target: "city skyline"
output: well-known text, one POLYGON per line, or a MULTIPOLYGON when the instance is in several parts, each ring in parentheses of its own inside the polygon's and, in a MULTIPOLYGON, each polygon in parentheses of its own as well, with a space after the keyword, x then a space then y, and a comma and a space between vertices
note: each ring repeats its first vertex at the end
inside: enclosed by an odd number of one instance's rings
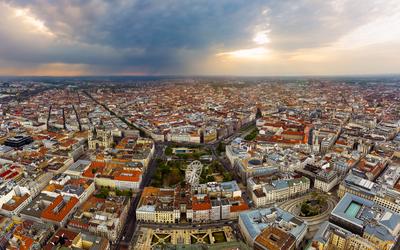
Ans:
POLYGON ((186 249, 295 250, 400 250, 400 59, 400 0, 55 0, 0 0, 0 250, 138 250, 186 249))
POLYGON ((397 0, 387 1, 383 4, 379 1, 233 1, 164 1, 160 2, 126 1, 107 2, 99 1, 15 1, 0 1, 0 12, 3 17, 3 24, 0 28, 0 76, 71 76, 94 75, 206 75, 261 76, 332 75, 366 75, 399 74, 400 62, 397 57, 400 52, 400 4, 397 0))

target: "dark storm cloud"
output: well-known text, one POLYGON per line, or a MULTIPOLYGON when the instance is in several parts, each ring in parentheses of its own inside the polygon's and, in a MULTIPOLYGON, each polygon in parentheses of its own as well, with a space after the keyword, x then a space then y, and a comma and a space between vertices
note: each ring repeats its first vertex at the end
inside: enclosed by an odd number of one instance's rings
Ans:
POLYGON ((384 5, 375 0, 333 0, 329 1, 313 0, 162 0, 155 1, 145 0, 116 0, 112 1, 92 0, 14 0, 0 1, 0 13, 2 20, 0 27, 0 60, 12 63, 28 62, 34 64, 58 63, 87 65, 95 71, 96 67, 107 72, 134 71, 139 70, 148 73, 184 73, 191 64, 203 61, 217 53, 256 47, 252 39, 256 31, 267 30, 270 42, 267 46, 272 51, 288 53, 301 49, 323 47, 333 43, 345 35, 392 8, 396 1, 387 1, 384 5), (31 31, 26 20, 16 18, 12 10, 28 10, 29 14, 43 23, 51 35, 31 31))
MULTIPOLYGON (((23 8, 29 8, 33 14, 43 21, 47 27, 61 39, 70 40, 79 43, 107 48, 107 53, 114 51, 115 55, 111 62, 118 65, 144 65, 157 71, 162 71, 166 67, 171 68, 171 63, 178 69, 185 65, 183 51, 197 51, 199 57, 208 52, 209 48, 214 46, 229 47, 239 46, 244 41, 251 39, 253 26, 263 21, 261 13, 264 1, 241 1, 233 0, 205 1, 87 1, 39 1, 11 1, 11 5, 23 8)), ((99 60, 98 56, 89 53, 86 57, 76 58, 79 54, 88 54, 73 45, 65 45, 61 42, 57 44, 51 44, 47 51, 45 61, 51 61, 57 59, 57 50, 64 46, 68 54, 60 53, 58 60, 69 63, 81 60, 81 63, 105 64, 110 62, 99 60)), ((34 55, 31 60, 41 59, 34 55)))

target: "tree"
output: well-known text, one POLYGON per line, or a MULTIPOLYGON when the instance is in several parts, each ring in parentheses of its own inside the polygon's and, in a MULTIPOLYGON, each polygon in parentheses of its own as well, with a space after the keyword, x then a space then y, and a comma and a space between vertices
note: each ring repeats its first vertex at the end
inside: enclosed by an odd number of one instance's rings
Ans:
POLYGON ((171 156, 173 153, 173 149, 169 146, 165 149, 165 153, 167 156, 171 156))
POLYGON ((217 147, 217 150, 220 155, 222 152, 225 152, 225 145, 221 142, 220 141, 217 147))
POLYGON ((256 119, 258 119, 262 117, 262 113, 260 109, 260 108, 257 107, 256 115, 256 119))
POLYGON ((175 167, 171 169, 171 174, 169 176, 169 181, 170 181, 169 185, 174 185, 180 183, 182 179, 182 175, 180 174, 180 170, 176 167, 175 167))
POLYGON ((224 182, 229 181, 233 180, 232 179, 232 175, 228 172, 225 172, 223 175, 223 180, 224 182))
POLYGON ((206 182, 211 182, 215 181, 215 180, 214 176, 210 175, 208 175, 206 179, 208 181, 206 182))
POLYGON ((164 175, 169 174, 170 172, 170 168, 166 163, 165 165, 164 163, 160 165, 159 168, 163 176, 164 175))
POLYGON ((252 132, 244 137, 245 140, 250 141, 256 138, 258 134, 258 132, 259 132, 257 128, 255 128, 252 132))
POLYGON ((307 215, 309 211, 309 206, 305 201, 301 206, 301 212, 303 215, 307 215))
POLYGON ((200 158, 201 154, 202 153, 196 152, 195 151, 192 155, 192 158, 198 160, 200 158))
POLYGON ((102 187, 99 192, 99 193, 96 194, 95 197, 105 199, 107 198, 109 194, 109 190, 106 188, 102 187))
POLYGON ((214 169, 211 167, 210 166, 207 170, 208 175, 212 175, 214 173, 214 169))

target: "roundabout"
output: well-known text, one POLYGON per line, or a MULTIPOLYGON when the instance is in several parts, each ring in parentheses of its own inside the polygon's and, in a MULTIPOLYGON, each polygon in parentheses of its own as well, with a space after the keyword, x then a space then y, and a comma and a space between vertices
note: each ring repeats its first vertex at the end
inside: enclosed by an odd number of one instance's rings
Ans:
POLYGON ((293 214, 298 218, 307 222, 309 227, 308 232, 306 236, 307 239, 311 239, 316 232, 324 221, 328 221, 331 212, 337 203, 338 201, 336 197, 317 191, 313 191, 303 196, 283 202, 277 206, 293 214))

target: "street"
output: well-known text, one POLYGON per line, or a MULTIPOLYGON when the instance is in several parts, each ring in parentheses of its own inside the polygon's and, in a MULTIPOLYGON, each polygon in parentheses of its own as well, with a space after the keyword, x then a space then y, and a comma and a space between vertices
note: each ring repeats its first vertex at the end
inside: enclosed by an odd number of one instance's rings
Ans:
MULTIPOLYGON (((119 238, 115 244, 113 244, 112 249, 128 249, 137 225, 136 220, 136 209, 140 199, 142 190, 135 195, 135 196, 131 201, 130 208, 128 213, 127 220, 122 230, 119 238)), ((155 144, 155 150, 154 155, 152 159, 149 164, 148 168, 143 177, 141 185, 140 190, 149 185, 152 177, 156 169, 157 163, 157 159, 162 157, 164 148, 164 144, 155 144)))

